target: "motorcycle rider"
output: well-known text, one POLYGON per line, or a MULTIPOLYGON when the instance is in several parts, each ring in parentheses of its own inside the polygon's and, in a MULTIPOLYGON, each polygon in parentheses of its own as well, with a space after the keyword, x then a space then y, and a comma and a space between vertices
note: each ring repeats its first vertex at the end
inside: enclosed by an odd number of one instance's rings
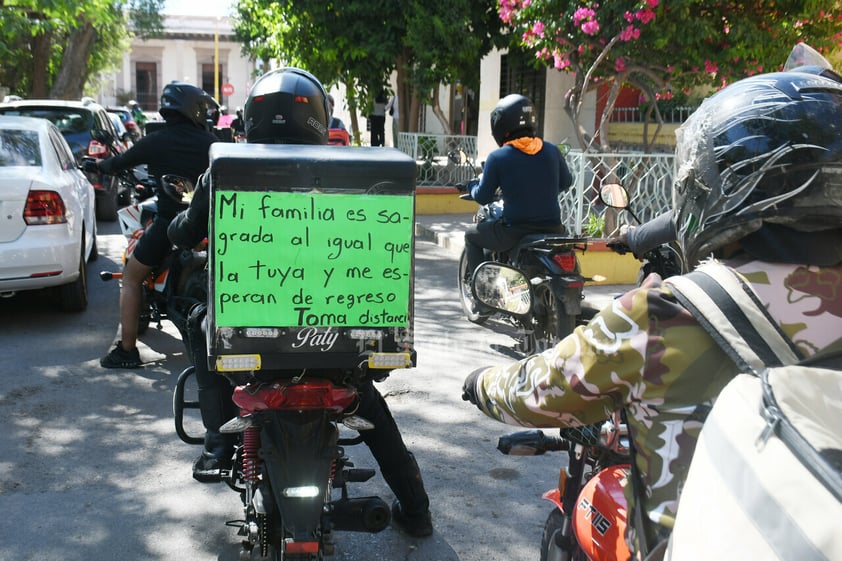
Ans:
MULTIPOLYGON (((209 131, 207 119, 208 111, 217 107, 215 100, 201 89, 187 83, 173 82, 163 88, 159 112, 166 122, 166 126, 141 138, 123 154, 97 162, 97 168, 103 173, 112 175, 123 170, 146 164, 149 176, 159 180, 164 174, 174 174, 194 180, 209 166, 208 152, 211 144, 218 139, 209 131)), ((100 363, 104 368, 137 368, 143 365, 136 345, 140 313, 142 284, 153 268, 161 263, 171 250, 171 244, 167 236, 167 225, 183 207, 168 196, 159 196, 157 203, 157 213, 152 223, 137 242, 133 253, 127 261, 123 273, 120 303, 121 338, 100 363)))
POLYGON ((480 204, 494 202, 499 188, 504 205, 502 220, 482 222, 472 226, 465 232, 465 244, 467 260, 467 274, 472 275, 475 268, 484 260, 484 250, 505 251, 514 247, 523 236, 535 233, 564 233, 559 203, 559 194, 569 188, 573 178, 559 149, 536 136, 537 118, 534 105, 527 97, 519 94, 510 94, 500 100, 490 115, 492 134, 499 147, 488 156, 480 180, 469 183, 468 187, 471 197, 480 204))
MULTIPOLYGON (((265 144, 327 144, 327 124, 330 112, 327 93, 322 85, 312 74, 297 68, 285 67, 263 75, 250 90, 245 106, 246 143, 265 144), (285 120, 276 120, 275 115, 285 115, 285 120), (306 98, 306 103, 299 102, 299 98, 306 98)), ((375 424, 375 429, 360 432, 380 467, 381 473, 397 498, 392 506, 393 518, 411 535, 419 537, 432 535, 432 524, 428 499, 417 463, 412 453, 408 451, 386 402, 371 381, 359 388, 360 403, 357 413, 375 424)), ((231 399, 232 387, 223 376, 208 371, 204 318, 204 310, 196 309, 189 322, 190 344, 199 390, 199 404, 206 430, 205 448, 193 467, 194 478, 206 482, 220 481, 220 470, 230 468, 233 445, 232 436, 219 433, 220 426, 238 413, 231 399)), ((188 209, 178 215, 169 228, 170 239, 178 246, 191 247, 208 234, 210 174, 206 173, 200 178, 188 209)))
MULTIPOLYGON (((695 264, 713 254, 738 272, 749 283, 766 309, 806 357, 842 342, 842 194, 838 174, 842 161, 842 83, 798 70, 754 76, 735 83, 708 98, 677 132, 673 197, 674 225, 688 264, 695 264)), ((462 396, 488 415, 503 422, 536 427, 574 427, 602 421, 618 408, 625 408, 644 497, 628 497, 630 512, 645 513, 647 543, 663 546, 673 526, 680 493, 706 413, 723 387, 739 370, 657 275, 650 275, 641 287, 626 293, 547 352, 504 366, 480 369, 466 377, 462 396)), ((639 539, 629 534, 630 548, 639 552, 639 539)))

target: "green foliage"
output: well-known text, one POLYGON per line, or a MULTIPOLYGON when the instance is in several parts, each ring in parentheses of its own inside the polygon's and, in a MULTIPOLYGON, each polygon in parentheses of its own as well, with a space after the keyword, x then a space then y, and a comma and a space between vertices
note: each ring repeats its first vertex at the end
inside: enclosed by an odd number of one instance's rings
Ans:
POLYGON ((751 2, 736 0, 623 0, 570 2, 566 0, 500 0, 500 17, 510 26, 513 37, 547 65, 576 75, 576 84, 566 97, 573 114, 586 92, 604 82, 626 83, 652 94, 668 85, 675 91, 689 90, 698 86, 717 88, 752 74, 780 70, 794 44, 806 42, 823 53, 837 46, 840 19, 839 0, 759 0, 751 2))
POLYGON ((605 216, 590 212, 588 215, 586 224, 583 225, 583 230, 586 236, 594 238, 599 238, 603 236, 605 225, 605 216))
POLYGON ((165 0, 6 0, 0 8, 0 84, 10 88, 12 93, 26 97, 36 96, 80 97, 86 79, 118 64, 134 32, 144 35, 154 34, 162 29, 161 10, 165 0), (72 77, 73 91, 53 91, 55 80, 62 71, 72 77), (75 38, 92 32, 94 40, 81 49, 67 48, 75 38))
POLYGON ((238 0, 235 32, 244 45, 245 52, 259 59, 275 58, 311 71, 327 85, 344 82, 356 97, 348 102, 363 108, 371 106, 375 97, 387 83, 395 70, 406 81, 398 84, 399 89, 408 84, 417 97, 429 96, 439 83, 462 83, 477 89, 479 82, 479 60, 496 44, 502 44, 501 23, 496 13, 496 0, 456 0, 446 3, 431 3, 425 0, 238 0))

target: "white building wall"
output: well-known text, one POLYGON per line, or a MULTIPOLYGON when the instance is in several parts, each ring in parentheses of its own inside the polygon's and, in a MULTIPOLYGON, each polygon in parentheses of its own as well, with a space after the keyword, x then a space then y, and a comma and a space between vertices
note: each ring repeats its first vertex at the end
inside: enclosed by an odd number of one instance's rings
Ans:
POLYGON ((105 105, 117 105, 117 95, 123 92, 136 92, 135 62, 156 62, 158 94, 168 82, 184 81, 201 87, 201 74, 202 64, 213 64, 215 53, 218 49, 219 60, 223 65, 223 71, 219 77, 219 87, 228 82, 234 86, 234 93, 227 97, 217 92, 207 91, 221 103, 227 105, 232 113, 237 106, 243 106, 253 79, 255 63, 241 55, 241 45, 224 39, 234 35, 228 18, 192 16, 168 16, 165 20, 165 37, 146 40, 135 39, 124 56, 118 70, 104 80, 99 95, 99 102, 105 105), (215 34, 221 39, 215 44, 214 38, 215 34))
MULTIPOLYGON (((573 149, 579 149, 573 125, 569 117, 564 111, 564 94, 574 83, 574 77, 570 74, 552 69, 547 70, 543 129, 545 140, 555 143, 569 143, 573 149)), ((478 161, 484 160, 490 152, 498 147, 491 134, 490 121, 490 114, 500 99, 499 90, 501 67, 501 57, 505 51, 494 50, 481 61, 481 81, 479 94, 478 161)), ((594 131, 596 94, 588 94, 586 97, 582 120, 590 134, 594 131)))

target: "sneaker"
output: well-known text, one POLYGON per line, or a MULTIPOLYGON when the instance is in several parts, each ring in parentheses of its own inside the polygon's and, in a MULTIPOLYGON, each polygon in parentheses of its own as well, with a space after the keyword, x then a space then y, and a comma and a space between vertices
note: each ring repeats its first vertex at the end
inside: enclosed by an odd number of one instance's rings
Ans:
POLYGON ((405 513, 399 501, 395 500, 392 505, 392 518, 405 532, 414 537, 426 537, 432 535, 433 529, 430 512, 427 510, 422 513, 411 515, 405 513))
POLYGON ((193 464, 193 478, 202 483, 214 483, 223 481, 224 470, 230 470, 232 466, 232 459, 229 457, 218 457, 206 451, 205 450, 193 464))
POLYGON ((100 360, 101 366, 105 368, 138 368, 142 367, 142 362, 137 348, 127 351, 123 349, 121 341, 118 341, 112 351, 100 360))

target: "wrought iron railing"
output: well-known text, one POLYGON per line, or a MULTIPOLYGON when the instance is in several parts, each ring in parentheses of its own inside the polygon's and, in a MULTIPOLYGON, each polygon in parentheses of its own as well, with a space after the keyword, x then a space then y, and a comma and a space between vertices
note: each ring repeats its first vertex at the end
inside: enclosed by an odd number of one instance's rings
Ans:
MULTIPOLYGON (((626 187, 631 197, 630 207, 641 221, 647 221, 671 207, 673 162, 673 154, 615 153, 588 153, 572 150, 565 157, 575 181, 570 189, 561 195, 562 221, 571 233, 601 237, 612 236, 622 224, 634 222, 628 213, 606 209, 599 199, 600 188, 605 184, 618 183, 626 187)), ((474 173, 469 166, 462 166, 449 161, 446 155, 452 150, 464 149, 471 163, 477 161, 476 136, 439 135, 420 133, 400 133, 398 148, 416 159, 418 171, 417 186, 451 187, 471 179, 474 173)))

